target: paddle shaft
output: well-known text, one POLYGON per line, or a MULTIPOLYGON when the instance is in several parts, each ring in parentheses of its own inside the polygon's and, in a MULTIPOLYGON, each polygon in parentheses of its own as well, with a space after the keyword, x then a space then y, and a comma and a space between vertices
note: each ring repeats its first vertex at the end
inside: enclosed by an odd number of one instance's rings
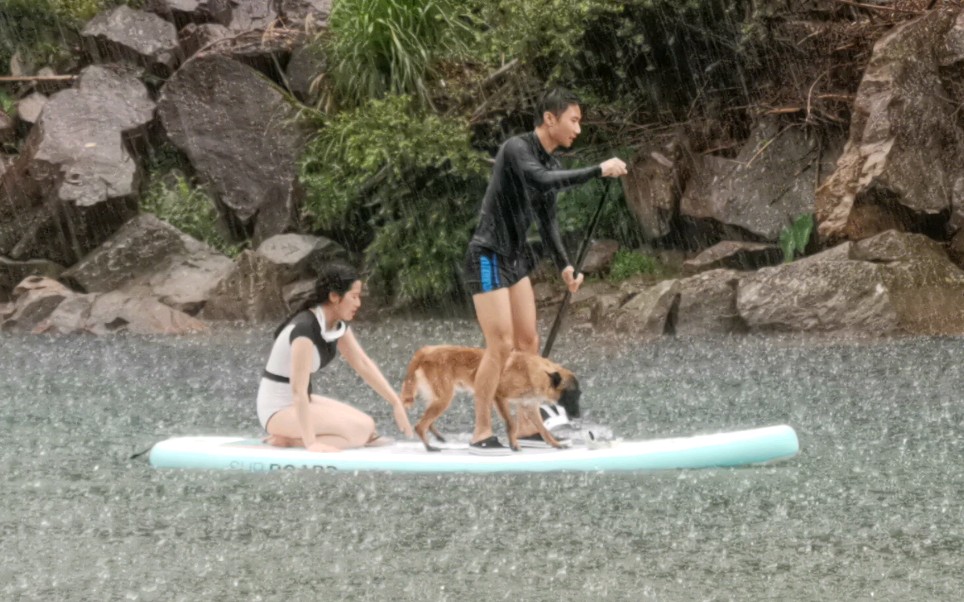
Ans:
MULTIPOLYGON (((578 276, 588 251, 591 239, 602 213, 609 190, 611 179, 607 179, 598 205, 590 221, 586 235, 578 252, 573 274, 574 278, 578 276)), ((567 287, 561 304, 548 336, 541 355, 546 358, 548 357, 563 320, 571 298, 571 293, 567 287)))

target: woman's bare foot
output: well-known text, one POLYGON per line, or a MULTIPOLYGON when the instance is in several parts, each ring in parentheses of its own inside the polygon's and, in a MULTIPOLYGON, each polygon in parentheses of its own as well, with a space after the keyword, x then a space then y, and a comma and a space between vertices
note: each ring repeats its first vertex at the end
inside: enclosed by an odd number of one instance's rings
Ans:
POLYGON ((370 439, 366 442, 365 447, 379 447, 391 445, 395 443, 395 439, 385 436, 380 435, 376 433, 373 433, 370 439))
POLYGON ((270 434, 262 440, 265 444, 277 447, 287 448, 288 447, 303 447, 302 439, 298 438, 293 438, 277 435, 270 434))

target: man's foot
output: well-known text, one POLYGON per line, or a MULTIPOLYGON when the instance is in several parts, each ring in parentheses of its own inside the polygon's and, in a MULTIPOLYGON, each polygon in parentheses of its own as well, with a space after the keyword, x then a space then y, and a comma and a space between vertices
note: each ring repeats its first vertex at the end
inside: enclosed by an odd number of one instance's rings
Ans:
POLYGON ((512 450, 500 443, 497 437, 493 435, 485 439, 470 444, 468 449, 469 453, 480 455, 507 455, 512 454, 512 450))

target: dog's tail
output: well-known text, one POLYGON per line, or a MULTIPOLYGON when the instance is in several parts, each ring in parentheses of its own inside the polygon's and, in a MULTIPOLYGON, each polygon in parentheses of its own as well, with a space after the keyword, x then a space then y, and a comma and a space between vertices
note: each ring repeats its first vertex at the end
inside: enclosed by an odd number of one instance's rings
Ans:
POLYGON ((406 375, 401 388, 401 399, 403 406, 407 409, 411 408, 414 404, 416 394, 418 389, 417 382, 417 372, 422 362, 424 350, 420 349, 415 354, 409 364, 406 375))

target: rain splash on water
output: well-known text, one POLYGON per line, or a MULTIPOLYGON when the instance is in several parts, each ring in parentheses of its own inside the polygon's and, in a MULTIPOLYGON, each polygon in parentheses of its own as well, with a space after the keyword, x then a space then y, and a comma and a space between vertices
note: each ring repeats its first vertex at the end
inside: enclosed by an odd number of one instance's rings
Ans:
MULTIPOLYGON (((609 426, 621 438, 648 438, 788 423, 798 430, 802 453, 794 459, 763 467, 635 474, 529 474, 424 476, 369 473, 320 474, 309 471, 262 473, 156 470, 131 455, 168 436, 191 434, 260 435, 253 406, 257 379, 271 340, 267 329, 224 330, 195 338, 1 336, 0 341, 3 487, 0 491, 0 598, 16 600, 162 600, 237 599, 461 600, 475 598, 538 600, 954 599, 964 583, 964 410, 959 397, 964 351, 956 339, 912 339, 864 343, 832 343, 772 338, 670 340, 648 345, 567 331, 559 340, 553 358, 576 371, 583 385, 587 422, 609 426)), ((396 387, 415 348, 433 343, 479 344, 476 324, 461 320, 394 321, 355 324, 360 339, 396 387)), ((389 408, 340 361, 317 377, 316 386, 373 414, 386 433, 393 430, 389 408)), ((471 397, 462 394, 440 424, 445 432, 468 432, 472 426, 471 397)))

